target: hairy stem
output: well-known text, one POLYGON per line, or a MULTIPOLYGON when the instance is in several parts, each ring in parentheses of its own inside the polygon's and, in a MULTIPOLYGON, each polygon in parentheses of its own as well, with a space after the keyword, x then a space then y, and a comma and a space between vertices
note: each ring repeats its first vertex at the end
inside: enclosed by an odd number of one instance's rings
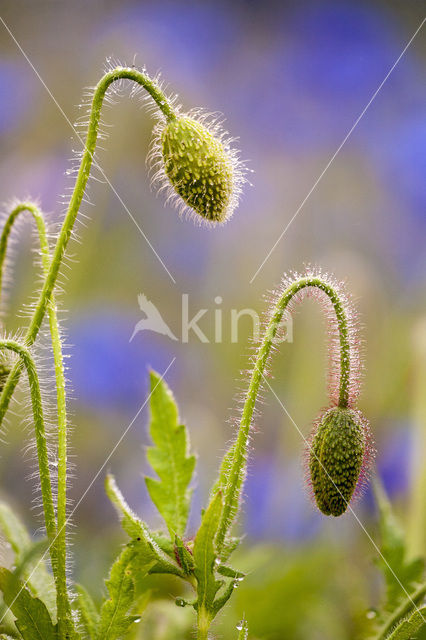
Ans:
POLYGON ((0 343, 0 350, 9 350, 14 352, 18 355, 23 366, 27 372, 29 383, 34 421, 41 490, 44 512, 46 530, 50 545, 50 552, 55 579, 57 581, 56 536, 56 526, 55 511, 52 491, 45 430, 41 394, 38 376, 34 361, 29 351, 23 346, 12 340, 2 340, 0 343))
MULTIPOLYGON (((52 291, 48 308, 49 323, 54 361, 57 403, 58 433, 57 468, 57 506, 56 510, 57 520, 56 554, 57 568, 57 600, 58 624, 60 631, 65 631, 68 626, 72 625, 70 600, 68 596, 66 574, 66 512, 67 490, 67 427, 66 390, 62 347, 54 292, 52 291)), ((2 282, 3 270, 9 237, 14 223, 20 214, 24 212, 29 212, 35 220, 38 232, 44 276, 47 277, 50 267, 50 254, 45 221, 42 213, 34 203, 28 202, 23 202, 16 205, 8 217, 0 238, 0 293, 2 282)))
MULTIPOLYGON (((82 202, 92 165, 98 137, 101 110, 106 92, 110 85, 116 81, 123 79, 128 79, 142 86, 152 97, 167 119, 172 119, 176 117, 170 104, 154 81, 144 73, 132 68, 125 68, 119 67, 105 74, 96 86, 93 97, 85 146, 75 185, 68 208, 52 257, 49 270, 44 282, 35 310, 25 335, 25 342, 29 347, 33 344, 37 336, 45 315, 57 278, 60 267, 82 202)), ((18 363, 11 372, 0 396, 0 425, 3 419, 20 376, 22 364, 18 363)))
POLYGON ((350 349, 348 320, 345 307, 338 294, 331 285, 318 277, 302 277, 287 287, 280 297, 268 325, 257 355, 248 390, 246 395, 236 442, 225 457, 224 462, 224 471, 227 477, 224 489, 224 504, 216 540, 217 551, 220 555, 227 534, 238 509, 239 500, 244 480, 247 456, 249 434, 258 393, 263 381, 264 373, 276 335, 285 312, 292 298, 300 291, 308 287, 318 288, 328 296, 333 306, 337 321, 340 341, 340 368, 339 407, 347 407, 349 396, 350 370, 350 349))
POLYGON ((208 640, 208 634, 210 626, 211 619, 206 610, 202 607, 197 614, 197 640, 208 640))

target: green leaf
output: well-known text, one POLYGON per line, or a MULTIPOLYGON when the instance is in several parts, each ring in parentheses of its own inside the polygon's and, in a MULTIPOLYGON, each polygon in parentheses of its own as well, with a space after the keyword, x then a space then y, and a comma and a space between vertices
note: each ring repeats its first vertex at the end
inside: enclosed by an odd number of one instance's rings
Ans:
POLYGON ((375 496, 379 512, 379 523, 381 544, 380 548, 383 558, 379 561, 379 565, 384 575, 386 583, 386 600, 384 606, 386 611, 393 612, 400 602, 406 598, 407 594, 411 594, 423 580, 424 568, 424 560, 419 558, 413 559, 407 559, 407 550, 404 535, 397 522, 390 503, 381 484, 377 479, 373 483, 375 496))
POLYGON ((404 620, 387 636, 387 640, 412 640, 415 636, 416 633, 423 629, 426 629, 426 607, 422 607, 408 618, 404 620))
POLYGON ((217 572, 221 575, 225 577, 234 578, 232 579, 242 580, 245 576, 245 574, 234 569, 233 568, 222 564, 217 567, 217 572))
POLYGON ((47 609, 43 602, 39 599, 32 596, 30 592, 17 577, 13 573, 3 567, 0 571, 0 588, 3 593, 5 602, 12 611, 16 619, 15 624, 22 636, 23 640, 57 640, 57 635, 56 628, 53 624, 47 609))
POLYGON ((46 605, 53 620, 56 620, 56 610, 55 589, 53 577, 49 572, 44 561, 40 561, 40 557, 46 552, 46 541, 32 542, 30 537, 24 525, 8 505, 0 501, 0 529, 11 546, 14 553, 15 573, 16 577, 24 579, 32 594, 40 598, 46 605))
POLYGON ((196 607, 199 615, 205 615, 208 619, 212 620, 215 614, 214 601, 217 593, 224 582, 216 580, 216 555, 214 547, 214 541, 221 514, 222 506, 222 495, 219 491, 213 498, 203 516, 200 527, 197 533, 194 544, 194 560, 195 566, 194 573, 198 583, 197 593, 198 597, 196 607))
POLYGON ((116 509, 122 524, 123 528, 133 540, 140 537, 143 532, 144 524, 132 510, 125 500, 120 490, 117 485, 115 478, 112 474, 107 474, 105 481, 105 489, 108 497, 116 509))
POLYGON ((132 564, 137 553, 133 547, 126 547, 114 563, 111 569, 109 578, 106 582, 109 595, 109 599, 104 602, 101 609, 97 633, 98 640, 116 640, 124 636, 136 617, 129 614, 135 601, 135 590, 134 581, 132 573, 132 564))
POLYGON ((0 528, 8 542, 11 546, 15 556, 15 562, 20 564, 23 556, 31 545, 31 539, 25 527, 9 506, 5 502, 0 502, 0 528))
POLYGON ((150 567, 149 571, 153 573, 167 573, 183 577, 183 572, 175 563, 171 562, 169 558, 156 542, 145 524, 136 515, 127 504, 112 475, 108 474, 105 481, 105 487, 107 495, 115 507, 121 519, 122 525, 124 529, 133 540, 137 547, 141 562, 146 563, 150 563, 150 567))
POLYGON ((404 618, 415 610, 418 610, 418 606, 420 606, 424 599, 426 594, 426 584, 420 586, 417 590, 403 600, 401 604, 393 611, 386 616, 384 622, 380 628, 376 629, 376 633, 373 637, 377 640, 385 640, 388 636, 392 629, 394 629, 404 618))
POLYGON ((151 372, 150 376, 151 384, 151 392, 150 405, 151 410, 150 433, 155 446, 149 448, 147 452, 147 458, 151 466, 156 473, 159 479, 145 478, 147 488, 154 503, 162 516, 173 539, 175 534, 181 536, 185 533, 189 511, 192 492, 189 488, 196 462, 195 456, 189 454, 189 440, 187 431, 184 425, 179 424, 178 411, 174 398, 169 388, 156 372, 151 372))
POLYGON ((92 598, 86 589, 81 585, 76 585, 76 606, 79 613, 80 620, 87 638, 89 640, 96 638, 96 631, 99 624, 100 614, 92 598))

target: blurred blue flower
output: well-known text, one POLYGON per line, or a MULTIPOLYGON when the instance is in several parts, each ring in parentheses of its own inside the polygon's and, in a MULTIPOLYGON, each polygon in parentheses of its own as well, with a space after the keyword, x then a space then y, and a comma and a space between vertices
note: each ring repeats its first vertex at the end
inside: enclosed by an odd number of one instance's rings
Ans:
POLYGON ((16 127, 32 106, 32 99, 31 84, 28 80, 28 73, 24 63, 4 59, 0 61, 0 132, 6 132, 16 127))
POLYGON ((394 60, 395 44, 390 20, 386 11, 367 4, 342 2, 317 2, 300 5, 288 16, 287 31, 293 35, 294 49, 288 68, 292 77, 294 84, 319 100, 333 101, 335 106, 351 103, 357 105, 376 88, 378 83, 382 80, 394 60))
MULTIPOLYGON (((160 372, 164 372, 170 363, 172 356, 163 337, 150 333, 139 335, 129 344, 129 340, 135 323, 135 315, 122 313, 107 309, 86 312, 84 316, 73 318, 69 324, 69 341, 73 346, 70 367, 71 386, 79 402, 99 411, 124 410, 130 414, 135 412, 146 396, 148 388, 148 368, 151 366, 160 372)), ((174 374, 171 370, 167 380, 173 379, 174 374)))
POLYGON ((409 487, 409 467, 412 448, 412 433, 410 427, 401 427, 387 434, 385 441, 381 442, 378 448, 379 452, 377 462, 377 469, 386 491, 390 498, 395 498, 407 491, 409 487))
POLYGON ((186 81, 193 79, 197 84, 202 76, 210 75, 215 69, 222 69, 227 59, 227 53, 235 44, 237 23, 229 6, 222 6, 218 3, 152 2, 150 3, 137 3, 125 6, 113 14, 109 14, 102 36, 113 30, 115 35, 121 26, 125 32, 127 44, 134 37, 135 41, 144 45, 149 42, 159 66, 167 65, 168 71, 175 74, 174 78, 185 77, 186 81))
POLYGON ((288 461, 285 465, 272 456, 256 456, 250 464, 245 490, 245 501, 244 505, 245 519, 244 526, 248 536, 256 540, 270 538, 281 539, 294 544, 306 541, 316 535, 321 525, 321 515, 313 508, 301 481, 300 464, 288 461))
MULTIPOLYGON (((426 120, 421 108, 413 113, 408 114, 388 128, 386 138, 382 140, 380 145, 376 146, 376 154, 378 161, 378 167, 386 182, 386 188, 390 190, 405 203, 416 222, 426 228, 426 120)), ((426 90, 422 104, 426 104, 426 90)))
MULTIPOLYGON (((236 78, 240 107, 252 123, 256 122, 256 132, 266 145, 277 145, 308 151, 339 144, 387 73, 400 52, 400 42, 386 11, 371 6, 349 3, 315 2, 278 12, 268 43, 261 50, 253 49, 252 42, 248 52, 249 62, 236 78), (252 79, 261 80, 261 91, 257 92, 252 79)), ((367 134, 380 118, 381 111, 376 104, 374 113, 363 119, 362 128, 367 134)), ((406 63, 395 81, 406 87, 405 73, 407 68, 406 63)))
POLYGON ((248 474, 244 490, 244 495, 245 499, 244 504, 244 527, 248 536, 256 540, 264 538, 271 528, 271 502, 274 491, 274 483, 275 471, 273 461, 270 457, 262 456, 256 456, 249 464, 248 474))
MULTIPOLYGON (((380 479, 390 500, 394 500, 407 492, 409 488, 410 476, 409 472, 413 441, 411 428, 407 426, 401 426, 395 429, 386 429, 385 437, 380 440, 377 444, 377 454, 376 467, 378 476, 380 479)), ((368 509, 375 509, 375 501, 371 484, 369 484, 362 500, 368 509)))

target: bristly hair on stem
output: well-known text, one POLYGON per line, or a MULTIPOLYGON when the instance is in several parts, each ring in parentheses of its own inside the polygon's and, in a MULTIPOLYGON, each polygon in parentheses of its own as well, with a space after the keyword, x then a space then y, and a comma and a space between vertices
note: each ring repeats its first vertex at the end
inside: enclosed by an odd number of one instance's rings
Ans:
MULTIPOLYGON (((255 356, 248 389, 246 393, 236 440, 224 458, 215 490, 222 490, 224 497, 221 519, 216 538, 216 546, 219 554, 226 549, 230 529, 238 512, 247 467, 248 445, 258 394, 263 384, 272 349, 280 343, 280 329, 285 312, 293 313, 297 305, 308 295, 313 296, 322 303, 329 326, 329 406, 336 409, 339 415, 337 422, 342 428, 332 438, 329 430, 325 429, 325 447, 321 448, 322 454, 327 453, 328 457, 319 460, 320 473, 312 474, 312 484, 318 507, 326 514, 339 515, 345 511, 357 487, 364 482, 371 456, 369 429, 365 419, 355 419, 355 405, 359 394, 361 365, 357 319, 350 298, 344 291, 343 285, 317 269, 308 267, 303 274, 294 273, 284 278, 280 287, 274 294, 273 303, 268 314, 262 340, 255 356), (340 464, 341 455, 345 458, 349 454, 348 462, 340 464), (359 446, 354 449, 351 444, 356 441, 359 446), (333 492, 337 492, 337 498, 329 495, 333 492), (350 429, 345 428, 348 424, 352 425, 350 429), (350 413, 351 421, 347 419, 350 413)), ((310 442, 308 446, 311 455, 315 449, 310 442)))
MULTIPOLYGON (((159 84, 143 70, 121 65, 109 66, 91 93, 87 122, 82 123, 87 129, 83 151, 78 155, 78 165, 67 173, 75 176, 75 182, 62 224, 52 251, 49 246, 43 216, 34 203, 26 202, 18 203, 7 219, 0 242, 0 275, 11 229, 17 217, 24 211, 30 211, 36 222, 39 236, 44 277, 39 295, 34 305, 28 326, 22 340, 24 347, 9 341, 2 346, 18 353, 20 357, 9 371, 7 363, 0 363, 0 426, 6 413, 23 369, 27 369, 33 401, 37 443, 39 455, 43 502, 49 539, 56 539, 51 551, 57 587, 58 623, 58 638, 70 640, 78 636, 72 616, 66 581, 66 556, 65 549, 67 456, 66 451, 67 422, 64 372, 61 337, 57 321, 54 292, 58 284, 58 278, 80 208, 86 197, 86 191, 93 163, 97 164, 95 156, 99 138, 104 137, 101 122, 101 111, 105 102, 111 101, 108 89, 114 86, 118 88, 125 82, 134 82, 134 95, 141 88, 148 93, 162 124, 161 136, 163 171, 173 191, 185 206, 190 207, 201 219, 214 224, 222 223, 231 215, 237 204, 243 180, 243 167, 231 145, 231 141, 225 138, 218 124, 206 125, 201 116, 192 112, 184 117, 174 105, 174 100, 167 98, 159 84), (43 446, 45 439, 41 397, 36 369, 32 362, 29 350, 34 344, 48 312, 55 366, 58 420, 58 498, 56 508, 56 522, 47 452, 43 446)), ((157 141, 160 134, 157 127, 155 136, 157 141)))

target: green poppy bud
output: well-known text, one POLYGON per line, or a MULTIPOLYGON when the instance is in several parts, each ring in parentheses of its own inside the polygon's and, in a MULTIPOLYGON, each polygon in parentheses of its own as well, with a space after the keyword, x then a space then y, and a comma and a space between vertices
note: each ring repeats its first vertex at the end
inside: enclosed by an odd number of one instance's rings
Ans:
POLYGON ((338 516, 344 513, 357 490, 362 484, 367 472, 371 458, 371 451, 369 427, 366 422, 357 411, 347 408, 333 407, 326 412, 317 423, 309 446, 309 480, 317 506, 323 514, 328 515, 338 516))
POLYGON ((229 219, 238 203, 238 199, 244 179, 241 164, 236 157, 236 153, 225 139, 218 125, 208 126, 204 120, 188 115, 180 115, 161 124, 157 133, 157 148, 154 153, 160 170, 155 178, 165 178, 182 209, 189 210, 198 214, 207 223, 222 223, 229 219))

